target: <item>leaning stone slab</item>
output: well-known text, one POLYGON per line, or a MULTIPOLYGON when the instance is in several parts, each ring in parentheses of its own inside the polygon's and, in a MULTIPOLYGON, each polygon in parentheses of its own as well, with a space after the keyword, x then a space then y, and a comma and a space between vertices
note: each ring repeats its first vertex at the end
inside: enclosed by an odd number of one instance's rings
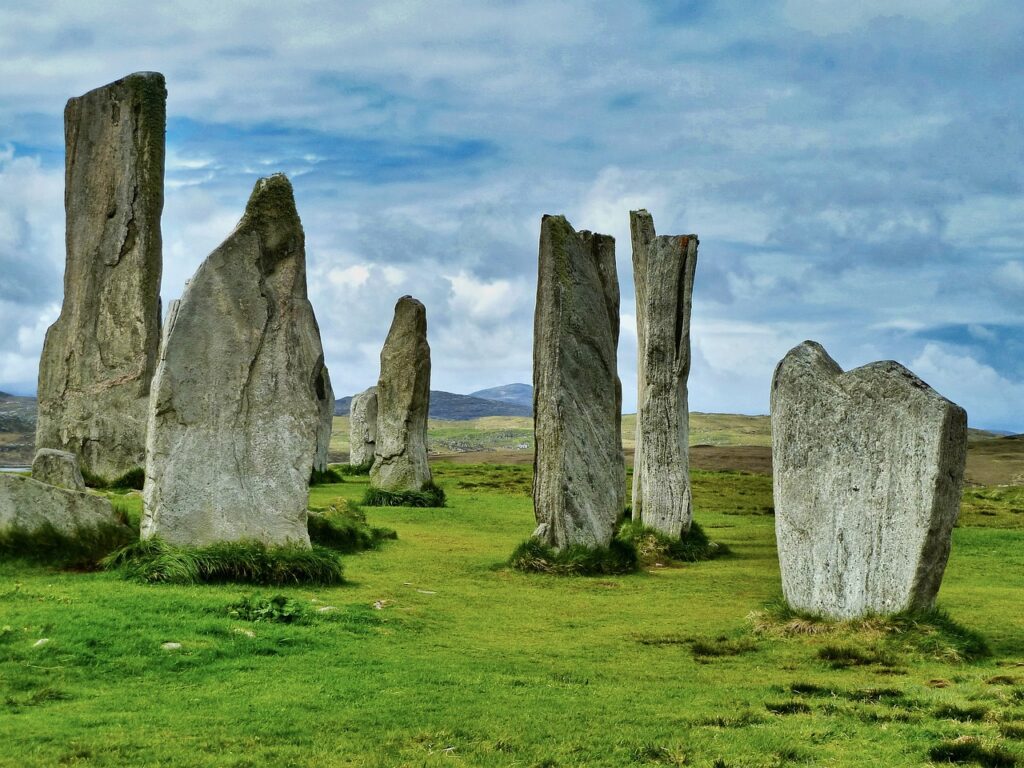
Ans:
POLYGON ((689 435, 687 382, 690 365, 690 323, 692 290, 697 259, 698 239, 696 235, 657 236, 651 215, 645 209, 630 213, 638 337, 638 391, 632 509, 634 519, 673 538, 679 538, 689 530, 693 518, 689 475, 689 435))
POLYGON ((373 461, 376 441, 377 423, 377 392, 376 387, 372 387, 352 397, 350 410, 350 466, 361 466, 373 461))
POLYGON ((376 389, 377 412, 374 463, 370 473, 370 482, 373 487, 388 491, 421 490, 433 481, 427 458, 427 432, 431 362, 427 333, 426 311, 423 304, 410 296, 403 296, 396 304, 393 322, 380 355, 380 376, 376 389))
POLYGON ((615 524, 624 509, 625 468, 621 442, 621 387, 617 372, 617 346, 619 331, 619 296, 613 237, 584 231, 577 233, 563 216, 543 216, 541 226, 537 299, 535 312, 533 369, 535 454, 533 500, 538 526, 534 535, 557 549, 576 544, 592 547, 608 546, 613 536, 615 524))
POLYGON ((792 349, 776 368, 772 384, 771 409, 776 529, 784 595, 792 608, 838 619, 933 607, 950 551, 952 529, 958 516, 966 453, 966 411, 938 394, 905 367, 891 361, 873 363, 844 373, 820 345, 809 340, 792 349))
POLYGON ((267 544, 309 544, 306 523, 308 484, 322 427, 323 353, 313 311, 307 297, 304 236, 289 181, 281 174, 258 180, 239 225, 205 261, 168 312, 150 406, 142 537, 158 536, 173 544, 198 546, 220 541, 257 540, 267 544))
POLYGON ((121 525, 116 517, 111 502, 99 495, 57 487, 31 478, 9 474, 0 474, 0 533, 18 531, 31 533, 40 530, 48 525, 60 533, 71 536, 99 527, 121 525))
POLYGON ((137 73, 68 101, 65 111, 66 167, 66 263, 61 315, 46 333, 39 369, 37 447, 72 451, 89 472, 111 479, 143 464, 147 405, 160 337, 161 221, 163 198, 166 92, 163 75, 151 72, 137 73))
POLYGON ((41 449, 36 453, 32 466, 32 478, 40 482, 73 490, 84 491, 86 487, 77 458, 73 453, 51 449, 41 449))

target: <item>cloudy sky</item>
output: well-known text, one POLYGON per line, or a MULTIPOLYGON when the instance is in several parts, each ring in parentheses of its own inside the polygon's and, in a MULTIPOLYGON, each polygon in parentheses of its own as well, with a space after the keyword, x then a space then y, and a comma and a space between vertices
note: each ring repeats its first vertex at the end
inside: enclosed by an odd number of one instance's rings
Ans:
POLYGON ((127 12, 121 2, 5 2, 0 6, 0 390, 33 393, 43 333, 59 312, 63 263, 63 109, 66 99, 140 69, 164 72, 169 89, 163 290, 165 305, 238 220, 256 178, 281 170, 291 177, 307 235, 310 287, 338 395, 359 391, 376 380, 378 355, 396 298, 410 292, 427 304, 435 388, 459 392, 530 379, 537 240, 542 213, 564 213, 575 226, 615 235, 623 299, 620 365, 626 410, 635 408, 635 325, 627 212, 646 206, 662 234, 696 232, 701 242, 693 308, 691 406, 694 410, 766 413, 771 370, 788 349, 807 337, 822 342, 844 367, 896 358, 968 410, 973 426, 1024 431, 1024 5, 1016 0, 784 0, 756 3, 673 0, 629 3, 510 0, 451 2, 165 2, 127 12))

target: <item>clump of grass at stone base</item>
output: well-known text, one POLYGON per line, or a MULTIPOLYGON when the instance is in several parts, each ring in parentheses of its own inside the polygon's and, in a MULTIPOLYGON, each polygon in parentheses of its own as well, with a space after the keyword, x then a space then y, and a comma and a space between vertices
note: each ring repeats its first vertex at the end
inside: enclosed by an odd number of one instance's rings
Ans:
POLYGON ((697 522, 692 522, 689 530, 681 539, 675 539, 657 530, 644 526, 641 521, 627 520, 621 524, 616 535, 617 539, 634 544, 641 565, 669 565, 675 563, 690 563, 710 560, 730 553, 728 546, 712 541, 697 522))
POLYGON ((18 559, 73 570, 93 570, 99 567, 100 561, 112 552, 128 545, 137 540, 138 532, 122 523, 112 523, 80 529, 74 535, 58 530, 48 522, 32 530, 15 528, 0 533, 0 559, 9 560, 18 559))
POLYGON ((309 484, 311 486, 334 484, 345 482, 341 472, 339 472, 337 467, 329 467, 324 470, 318 470, 314 468, 311 473, 309 484))
POLYGON ((268 546, 260 542, 248 541, 218 543, 203 547, 181 547, 172 545, 157 538, 152 538, 128 545, 103 559, 102 567, 120 574, 126 579, 147 583, 191 584, 204 583, 245 583, 276 586, 291 585, 333 585, 344 583, 343 567, 339 554, 334 550, 317 546, 308 549, 298 546, 268 546))
POLYGON ((308 518, 308 528, 310 539, 313 544, 329 548, 344 553, 349 553, 378 548, 384 541, 397 539, 397 533, 391 529, 370 526, 364 513, 359 507, 343 498, 337 498, 325 507, 310 508, 308 518))
POLYGON ((99 490, 142 490, 145 482, 145 470, 141 467, 136 467, 129 470, 117 478, 110 480, 99 475, 94 474, 82 467, 81 471, 84 481, 87 487, 99 490))
POLYGON ((598 547, 594 548, 581 545, 574 545, 557 550, 539 539, 532 537, 515 548, 509 561, 511 567, 522 572, 585 576, 596 575, 616 575, 634 572, 640 567, 635 545, 618 539, 613 539, 608 548, 598 547))
POLYGON ((347 464, 341 464, 330 467, 341 476, 368 476, 374 462, 372 458, 358 465, 347 464))
POLYGON ((428 483, 421 491, 388 491, 371 487, 366 492, 360 503, 364 506, 394 507, 440 508, 446 506, 446 495, 443 489, 432 483, 428 483))

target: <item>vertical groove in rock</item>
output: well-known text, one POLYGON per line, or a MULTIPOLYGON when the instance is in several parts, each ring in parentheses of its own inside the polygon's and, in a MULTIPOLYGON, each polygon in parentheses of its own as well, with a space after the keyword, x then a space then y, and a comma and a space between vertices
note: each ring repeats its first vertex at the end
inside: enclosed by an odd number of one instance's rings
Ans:
POLYGON ((617 347, 619 331, 619 296, 613 237, 584 231, 577 233, 563 216, 543 216, 541 224, 533 361, 535 454, 533 499, 538 526, 534 535, 559 549, 577 543, 592 547, 609 545, 624 505, 624 463, 621 444, 621 387, 617 372, 617 347))
POLYGON ((85 470, 111 479, 143 464, 147 402, 160 338, 160 285, 162 268, 160 219, 163 203, 164 146, 166 90, 162 74, 137 73, 69 100, 65 110, 66 165, 65 169, 66 255, 64 298, 60 318, 48 329, 40 361, 37 447, 65 450, 76 454, 85 470))
POLYGON ((687 382, 690 364, 690 341, 689 337, 692 291, 697 258, 698 239, 696 235, 657 236, 651 215, 645 209, 630 213, 638 340, 638 379, 632 510, 634 519, 673 538, 679 538, 689 530, 693 518, 689 476, 687 382))

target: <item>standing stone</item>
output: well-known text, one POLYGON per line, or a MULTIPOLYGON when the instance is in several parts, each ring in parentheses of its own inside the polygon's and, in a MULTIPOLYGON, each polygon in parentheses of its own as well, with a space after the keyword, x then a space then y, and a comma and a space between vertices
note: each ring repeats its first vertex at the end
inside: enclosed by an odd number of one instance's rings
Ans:
POLYGON ((376 389, 377 411, 374 463, 369 477, 372 487, 388 491, 421 490, 433 482, 427 459, 427 432, 431 362, 427 334, 426 310, 423 304, 410 296, 403 296, 396 304, 394 318, 380 356, 380 376, 376 389))
POLYGON ((55 448, 76 453, 84 470, 111 480, 143 464, 147 405, 159 342, 160 328, 161 235, 160 222, 163 200, 166 89, 162 74, 137 73, 68 101, 65 111, 66 165, 66 262, 62 313, 46 334, 39 370, 37 448, 55 448))
POLYGON ((533 535, 558 549, 571 545, 608 546, 624 507, 625 471, 621 440, 621 387, 617 372, 617 346, 619 331, 619 295, 613 237, 584 231, 577 233, 564 217, 544 215, 541 224, 533 365, 535 454, 533 500, 538 527, 533 535))
POLYGON ((49 527, 66 536, 86 535, 97 528, 124 525, 117 518, 110 501, 99 495, 58 487, 28 477, 10 474, 0 474, 0 535, 16 532, 31 533, 49 527))
MULTIPOLYGON (((320 419, 316 439, 316 448, 313 469, 318 472, 326 472, 329 465, 329 450, 333 426, 335 399, 328 369, 321 359, 321 373, 315 387, 319 408, 320 419)), ((319 330, 317 326, 315 343, 320 344, 319 330)))
POLYGON ((698 237, 694 235, 656 236, 653 219, 645 209, 630 213, 638 337, 638 390, 632 510, 634 519, 673 538, 681 538, 690 528, 692 517, 688 443, 689 437, 687 383, 691 357, 689 338, 692 290, 697 259, 698 237))
POLYGON ((32 466, 32 478, 40 482, 73 490, 85 491, 86 486, 75 454, 69 452, 52 449, 41 449, 36 453, 32 466))
POLYGON ((322 427, 323 352, 313 311, 307 297, 304 236, 288 178, 279 174, 258 181, 237 227, 200 267, 167 317, 150 407, 142 538, 158 536, 174 544, 203 545, 219 541, 256 540, 269 544, 309 544, 306 523, 308 484, 322 427))
POLYGON ((378 407, 377 402, 377 387, 372 387, 352 397, 350 409, 350 466, 362 466, 373 461, 376 441, 378 407))
POLYGON ((958 515, 966 453, 966 411, 939 395, 905 367, 891 361, 877 362, 844 373, 821 345, 807 340, 789 352, 776 369, 772 383, 771 410, 776 529, 784 595, 794 609, 840 619, 873 614, 892 614, 907 609, 927 609, 934 605, 950 550, 952 530, 958 515))

